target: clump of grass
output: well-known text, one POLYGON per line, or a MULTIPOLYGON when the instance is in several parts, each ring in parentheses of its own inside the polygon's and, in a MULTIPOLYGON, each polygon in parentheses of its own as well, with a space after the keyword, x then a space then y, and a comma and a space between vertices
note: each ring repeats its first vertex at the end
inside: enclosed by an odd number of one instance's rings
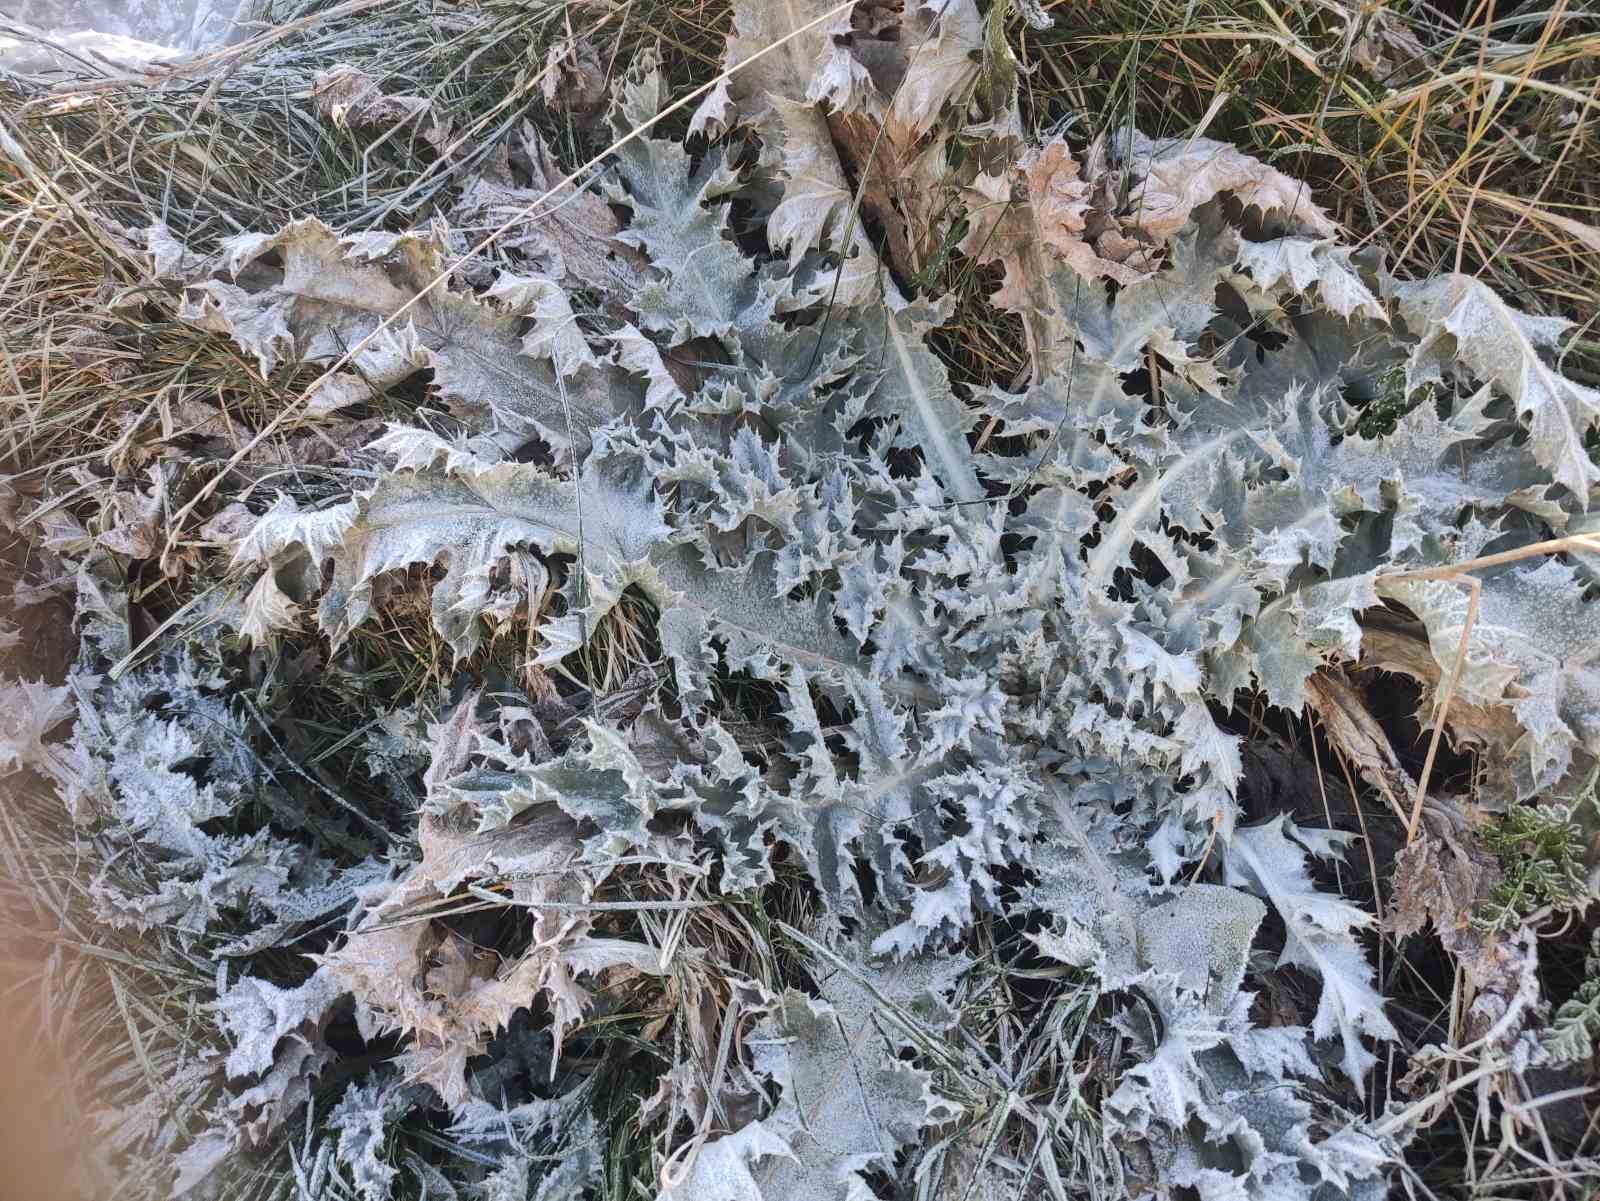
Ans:
POLYGON ((319 3, 268 5, 263 17, 276 26, 238 45, 142 75, 51 85, 18 80, 6 85, 19 136, 52 147, 55 168, 93 186, 99 209, 134 230, 160 220, 190 246, 312 214, 341 229, 402 226, 419 219, 452 183, 476 170, 505 135, 530 115, 544 71, 542 49, 558 30, 561 5, 494 2, 454 12, 417 0, 388 4, 380 19, 364 5, 319 3), (450 135, 441 146, 427 144, 422 122, 403 123, 380 132, 340 129, 305 102, 318 75, 340 63, 367 70, 387 93, 422 97, 450 135))

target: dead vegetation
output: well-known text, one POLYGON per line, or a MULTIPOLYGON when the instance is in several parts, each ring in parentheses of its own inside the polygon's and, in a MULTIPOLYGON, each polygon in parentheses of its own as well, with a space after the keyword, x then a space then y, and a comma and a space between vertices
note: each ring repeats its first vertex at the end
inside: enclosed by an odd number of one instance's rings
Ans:
MULTIPOLYGON (((417 843, 422 857, 359 924, 316 914, 257 973, 288 989, 306 979, 307 954, 363 998, 354 1011, 330 1005, 302 1033, 327 1058, 246 1104, 223 1062, 234 1046, 207 1014, 231 981, 184 940, 104 923, 99 873, 117 874, 128 848, 82 838, 40 794, 12 807, 5 820, 15 921, 51 933, 23 947, 18 995, 75 1067, 61 1087, 126 1125, 105 1133, 107 1156, 84 1195, 162 1196, 178 1155, 228 1197, 451 1196, 437 1182, 451 1163, 469 1162, 481 1195, 532 1195, 550 1161, 583 1168, 576 1188, 609 1198, 668 1195, 702 1154, 772 1109, 751 1067, 770 1032, 756 1015, 786 988, 836 1006, 845 1049, 915 1063, 937 1094, 961 1112, 941 1126, 925 1177, 903 1180, 909 1152, 879 1156, 865 1180, 922 1197, 1011 1195, 981 1191, 1021 1179, 1028 1195, 1111 1196, 1165 1179, 1155 1162, 1122 1162, 1101 1127, 1120 1059, 1139 1040, 1135 1019, 1112 1029, 1107 994, 1080 969, 1040 951, 1038 917, 984 917, 963 938, 961 989, 860 979, 851 953, 813 935, 819 894, 795 854, 779 851, 773 881, 726 896, 708 874, 644 854, 601 872, 576 864, 577 823, 514 826, 529 857, 565 847, 572 857, 517 869, 545 883, 509 882, 447 814, 417 817, 433 789, 477 757, 433 768, 418 740, 429 718, 472 724, 479 689, 527 713, 496 726, 510 755, 570 746, 589 722, 631 730, 668 673, 655 603, 631 590, 587 631, 581 653, 535 664, 545 630, 568 606, 561 573, 498 565, 489 586, 500 597, 471 656, 459 663, 434 611, 433 565, 388 573, 375 590, 374 616, 338 651, 302 621, 300 605, 222 652, 254 754, 275 783, 253 801, 348 869, 417 843), (491 1142, 393 1089, 389 1124, 358 1148, 359 1113, 342 1113, 371 1066, 394 1060, 449 1105, 499 1086, 505 1096, 578 1103, 491 1142), (525 1154, 522 1193, 486 1191, 507 1142, 525 1154), (225 1109, 261 1134, 243 1148, 202 1146, 225 1109), (562 957, 593 944, 582 989, 562 957), (851 1023, 852 998, 890 1015, 851 1023)), ((391 421, 450 430, 431 379, 375 380, 331 425, 303 402, 327 361, 271 368, 219 332, 196 328, 158 277, 223 239, 314 216, 339 234, 435 227, 463 255, 617 140, 603 115, 630 66, 659 53, 673 101, 717 78, 731 4, 484 3, 459 8, 400 0, 277 5, 271 26, 237 47, 133 77, 0 80, 0 512, 30 664, 9 673, 61 683, 41 645, 77 606, 77 634, 102 615, 84 608, 97 585, 121 607, 106 660, 126 671, 213 627, 224 606, 241 603, 231 551, 272 494, 314 510, 343 500, 380 469, 360 449, 391 421), (175 258, 153 266, 146 228, 160 223, 175 258)), ((1551 6, 993 1, 982 9, 984 52, 970 63, 972 110, 979 116, 930 159, 921 123, 933 115, 903 106, 884 119, 835 112, 823 124, 843 170, 839 227, 909 296, 945 297, 950 311, 929 344, 958 385, 1021 388, 1037 373, 1044 303, 1027 292, 1030 254, 1062 257, 1097 287, 1129 286, 1161 265, 1160 248, 1190 212, 1160 212, 1131 196, 1110 161, 1134 133, 1232 144, 1403 275, 1459 271, 1491 283, 1524 310, 1574 319, 1560 370, 1581 383, 1600 379, 1600 18, 1564 0, 1551 6)), ((1391 1187, 1412 1197, 1586 1197, 1597 1174, 1589 907, 1600 817, 1594 778, 1576 769, 1530 801, 1510 778, 1525 731, 1512 708, 1457 694, 1424 629, 1397 600, 1363 621, 1357 654, 1342 655, 1310 677, 1303 715, 1251 693, 1221 722, 1244 743, 1239 823, 1292 820, 1361 836, 1346 862, 1317 879, 1370 914, 1378 932, 1366 945, 1398 1036, 1350 1104, 1369 1130, 1411 1138, 1391 1187), (1568 1052, 1559 1064, 1534 1062, 1552 1030, 1568 1052)), ((772 681, 729 671, 712 701, 741 755, 792 772, 772 681)), ((1318 1008, 1309 972, 1277 971, 1257 950, 1253 1017, 1263 1028, 1299 1024, 1318 1008)), ((549 253, 550 230, 515 230, 468 260, 472 285, 549 253)), ((567 259, 590 335, 615 313, 612 279, 567 259)), ((857 3, 852 44, 893 43, 905 36, 896 4, 857 3)), ((1151 349, 1128 374, 1158 401, 1163 377, 1201 378, 1175 351, 1151 349)), ((690 381, 720 352, 707 341, 683 342, 663 369, 690 381)), ((759 117, 727 140, 730 161, 762 161, 759 117)), ((1218 827, 1184 864, 1193 881, 1219 873, 1218 827)), ((976 449, 1007 453, 1016 434, 990 419, 969 436, 976 449)), ((682 751, 662 728, 645 766, 660 774, 682 751)), ((861 51, 896 96, 892 52, 861 51)), ((760 222, 736 208, 733 233, 761 240, 760 222)), ((689 837, 667 806, 653 835, 689 837)), ((654 132, 687 134, 694 104, 654 132)), ((646 271, 646 260, 607 262, 605 273, 646 271)), ((1556 553, 1585 573, 1585 545, 1556 553)))

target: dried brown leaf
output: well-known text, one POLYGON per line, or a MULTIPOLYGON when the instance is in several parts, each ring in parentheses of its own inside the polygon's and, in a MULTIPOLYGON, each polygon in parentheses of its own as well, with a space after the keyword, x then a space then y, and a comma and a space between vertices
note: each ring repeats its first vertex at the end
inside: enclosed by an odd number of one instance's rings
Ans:
POLYGON ((1311 200, 1309 187, 1227 144, 1205 138, 1174 138, 1155 141, 1136 135, 1129 167, 1143 179, 1132 195, 1128 224, 1156 241, 1165 241, 1183 226, 1194 209, 1224 193, 1232 194, 1245 208, 1287 221, 1291 227, 1330 237, 1337 232, 1337 225, 1311 200))
POLYGON ((865 112, 831 113, 826 122, 841 161, 852 178, 859 180, 861 213, 882 228, 889 262, 903 279, 917 275, 941 243, 949 222, 950 186, 943 142, 922 142, 912 130, 891 114, 883 124, 865 112))
POLYGON ((1330 744, 1344 757, 1354 770, 1383 796, 1393 812, 1405 821, 1415 785, 1399 761, 1383 728, 1371 714, 1361 696, 1341 669, 1325 668, 1307 680, 1307 701, 1319 719, 1330 744))
POLYGON ((594 46, 584 38, 559 40, 551 45, 546 58, 545 73, 541 88, 545 103, 555 111, 572 113, 581 117, 596 113, 605 102, 607 95, 607 73, 594 46))
MULTIPOLYGON (((1480 804, 1496 809, 1517 798, 1517 787, 1511 771, 1515 758, 1511 752, 1524 733, 1511 708, 1475 705, 1456 695, 1452 700, 1447 716, 1446 732, 1454 745, 1478 750, 1479 775, 1474 792, 1480 804)), ((1440 669, 1424 635, 1371 622, 1363 627, 1361 669, 1373 668, 1406 676, 1423 687, 1416 717, 1423 731, 1432 730, 1437 691, 1440 685, 1440 669)))
POLYGON ((340 128, 354 129, 371 128, 379 129, 404 124, 414 124, 417 132, 432 145, 442 149, 450 139, 450 125, 438 116, 426 98, 401 94, 389 95, 384 93, 378 81, 359 68, 348 64, 337 64, 318 74, 312 84, 311 97, 316 111, 340 128))
POLYGON ((1086 169, 1082 171, 1063 140, 1058 138, 1031 152, 1021 164, 1040 241, 1082 276, 1089 278, 1109 278, 1124 285, 1136 282, 1154 270, 1156 249, 1131 237, 1113 213, 1115 177, 1106 166, 1101 146, 1090 147, 1086 169))
POLYGON ((1396 854, 1394 890, 1386 921, 1388 930, 1401 938, 1419 932, 1431 921, 1448 949, 1457 955, 1477 956, 1482 941, 1470 927, 1471 912, 1500 876, 1495 859, 1477 846, 1471 835, 1473 825, 1482 819, 1451 801, 1431 802, 1424 810, 1424 833, 1396 854))
POLYGON ((1537 940, 1527 926, 1510 934, 1487 933, 1471 923, 1472 914, 1502 878, 1497 860, 1478 845, 1472 832, 1486 817, 1469 805, 1448 800, 1429 802, 1423 813, 1423 832, 1397 855, 1391 908, 1386 916, 1386 929, 1400 937, 1416 933, 1431 922, 1444 949, 1453 957, 1465 975, 1467 995, 1462 1035, 1467 1041, 1481 1039, 1505 1019, 1495 1041, 1507 1046, 1527 1022, 1511 1012, 1514 1005, 1529 1018, 1539 997, 1537 940))
POLYGON ((452 215, 452 224, 464 229, 511 227, 495 243, 500 249, 521 256, 531 269, 566 286, 593 290, 611 299, 625 301, 635 296, 652 274, 645 254, 617 239, 624 225, 600 195, 568 185, 547 196, 564 175, 532 126, 524 125, 516 154, 501 149, 482 175, 468 183, 452 215))
POLYGON ((1005 273, 1000 288, 990 297, 994 306, 1022 315, 1033 359, 1045 341, 1042 326, 1053 305, 1048 278, 1057 262, 1087 280, 1108 279, 1124 285, 1135 283, 1155 270, 1159 247, 1132 236, 1114 214, 1115 184, 1099 144, 1090 148, 1086 169, 1080 166, 1061 137, 1029 151, 1008 175, 980 173, 965 191, 970 226, 958 249, 980 263, 1001 263, 1005 273))
MULTIPOLYGON (((418 829, 422 858, 404 877, 367 895, 364 916, 344 944, 320 959, 338 982, 355 996, 357 1019, 366 1037, 391 1030, 410 1036, 399 1063, 409 1078, 431 1085, 452 1108, 470 1100, 465 1070, 468 1059, 483 1052, 493 1034, 543 994, 548 1000, 558 1056, 564 1031, 581 1019, 590 996, 577 980, 621 967, 633 972, 660 972, 655 951, 644 944, 590 937, 590 916, 581 907, 599 880, 596 871, 581 866, 577 824, 552 806, 527 811, 510 826, 486 833, 464 834, 426 813, 418 829), (533 922, 528 949, 511 959, 473 947, 430 913, 469 880, 501 880, 509 889, 508 903, 527 909, 533 922)), ((471 735, 470 697, 436 728, 435 741, 447 762, 471 735)))

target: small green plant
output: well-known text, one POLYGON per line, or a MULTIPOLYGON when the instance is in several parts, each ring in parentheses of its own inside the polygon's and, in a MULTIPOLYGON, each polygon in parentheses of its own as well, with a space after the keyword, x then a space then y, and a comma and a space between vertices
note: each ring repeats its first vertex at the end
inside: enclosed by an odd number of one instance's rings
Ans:
POLYGON ((1584 907, 1589 899, 1585 865, 1586 837, 1580 818, 1582 809, 1598 811, 1592 777, 1582 796, 1575 801, 1512 807, 1501 822, 1486 829, 1480 836, 1486 847, 1498 856, 1505 876, 1481 906, 1475 923, 1488 932, 1512 931, 1540 911, 1560 913, 1584 907))
POLYGON ((1382 375, 1379 394, 1363 406, 1356 424, 1356 430, 1363 438, 1376 439, 1393 433, 1401 419, 1420 404, 1434 401, 1434 390, 1430 384, 1414 390, 1408 386, 1406 371, 1397 367, 1382 375))
POLYGON ((1594 1037, 1600 1030, 1600 928, 1591 935, 1591 947, 1585 963, 1585 978, 1575 995, 1563 1003, 1552 1021, 1544 1041, 1545 1048, 1556 1062, 1571 1063, 1587 1060, 1594 1055, 1594 1037))

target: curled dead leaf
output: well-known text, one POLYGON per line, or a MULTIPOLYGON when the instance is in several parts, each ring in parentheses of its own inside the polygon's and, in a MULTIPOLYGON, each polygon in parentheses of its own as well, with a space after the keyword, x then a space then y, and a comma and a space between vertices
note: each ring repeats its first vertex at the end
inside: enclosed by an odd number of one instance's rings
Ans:
POLYGON ((1000 288, 990 297, 994 306, 1021 315, 1034 362, 1046 339, 1042 328, 1055 304, 1048 276, 1061 263, 1084 280, 1108 279, 1126 286, 1146 277, 1156 268, 1160 247, 1127 228, 1114 212, 1116 184, 1099 143, 1091 147, 1084 167, 1077 162, 1064 139, 1058 137, 1030 151, 1006 174, 979 173, 965 191, 969 228, 957 248, 981 264, 999 263, 1005 270, 1000 288))
MULTIPOLYGON (((1456 695, 1447 714, 1446 732, 1454 746, 1476 750, 1479 770, 1474 792, 1479 804, 1497 809, 1515 800, 1518 789, 1511 770, 1515 760, 1511 750, 1524 735, 1514 713, 1507 707, 1475 705, 1456 695)), ((1379 620, 1370 620, 1363 626, 1361 667, 1400 674, 1423 686, 1416 717, 1423 731, 1432 729, 1436 694, 1440 684, 1440 669, 1424 636, 1379 620)))
POLYGON ((1286 222, 1289 228, 1331 237, 1339 227, 1312 200, 1309 187, 1226 143, 1200 137, 1153 140, 1136 133, 1128 163, 1128 169, 1143 180, 1130 197, 1129 224, 1157 242, 1168 239, 1186 223, 1193 210, 1224 193, 1232 195, 1247 210, 1256 209, 1264 217, 1286 222))
POLYGON ((1385 731, 1369 711, 1360 694, 1342 670, 1327 668, 1312 675, 1307 682, 1307 702, 1319 719, 1330 743, 1349 763, 1354 770, 1381 794, 1393 813, 1406 820, 1415 783, 1401 765, 1385 731))
POLYGON ((316 75, 310 91, 315 109, 340 129, 384 128, 412 123, 424 140, 442 150, 450 138, 450 124, 440 117, 426 98, 401 94, 385 94, 378 81, 359 68, 348 64, 338 64, 316 75))
POLYGON ((546 104, 555 111, 572 113, 579 116, 593 115, 603 106, 607 95, 607 73, 594 46, 584 38, 559 40, 551 45, 547 55, 541 91, 546 104))
MULTIPOLYGON (((319 959, 337 982, 355 996, 357 1021, 366 1036, 395 1031, 409 1037, 398 1063, 409 1078, 432 1086, 446 1104, 457 1109, 471 1100, 465 1066, 517 1012, 546 997, 558 1059, 564 1032, 580 1020, 591 998, 578 979, 622 967, 632 974, 661 972, 655 950, 643 944, 591 936, 591 916, 582 906, 606 872, 581 865, 577 823, 552 806, 529 810, 510 826, 478 834, 461 833, 450 821, 424 813, 418 832, 422 859, 398 880, 373 888, 364 899, 364 914, 343 944, 319 959), (476 879, 503 883, 509 904, 525 909, 532 922, 527 948, 509 957, 479 950, 431 914, 458 889, 476 879)), ((432 730, 437 762, 462 763, 461 749, 474 736, 470 698, 432 730)))

